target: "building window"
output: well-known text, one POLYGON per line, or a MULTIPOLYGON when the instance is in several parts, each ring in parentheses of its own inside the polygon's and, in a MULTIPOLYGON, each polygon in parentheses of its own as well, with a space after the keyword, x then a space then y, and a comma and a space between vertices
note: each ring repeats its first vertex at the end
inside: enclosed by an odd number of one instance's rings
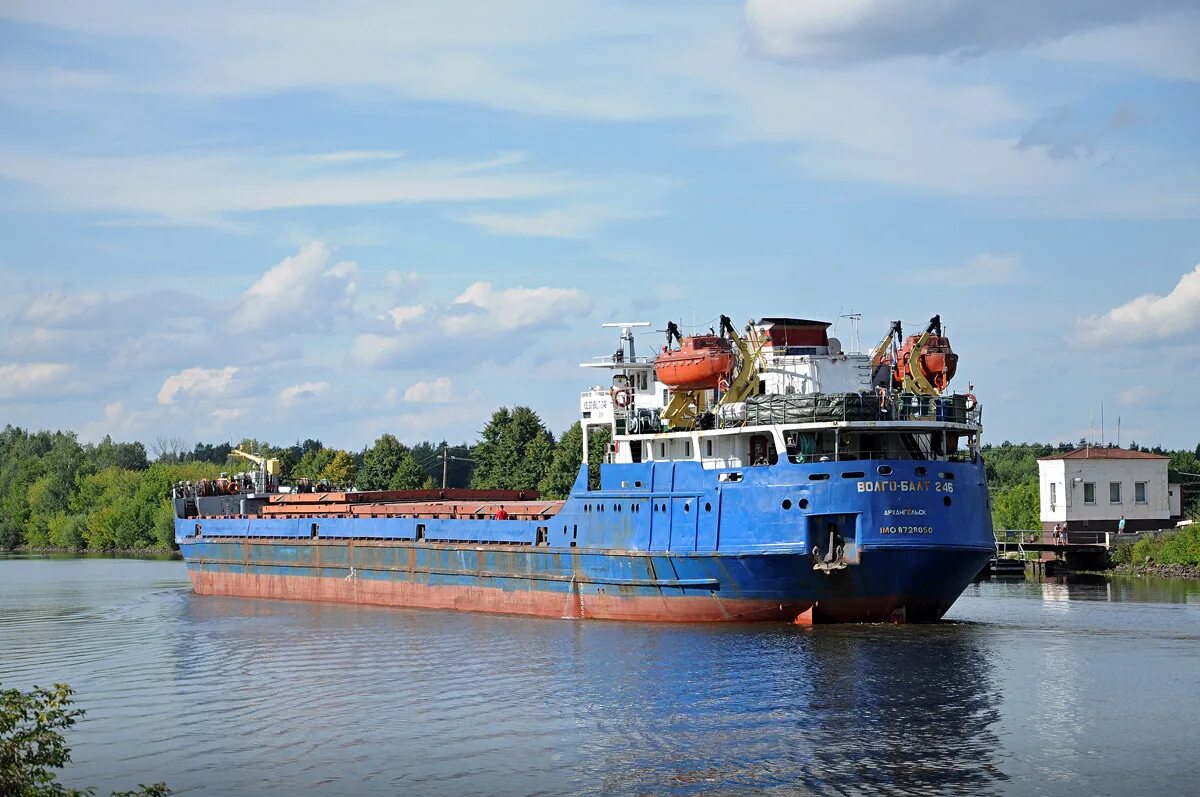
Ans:
POLYGON ((1055 507, 1057 502, 1057 483, 1051 482, 1049 486, 1050 488, 1050 506, 1052 510, 1055 507))
POLYGON ((1138 504, 1144 504, 1148 503, 1147 498, 1147 488, 1148 482, 1135 482, 1135 502, 1138 504))
POLYGON ((1110 496, 1110 503, 1117 504, 1122 503, 1121 488, 1121 482, 1110 482, 1109 488, 1110 496))
POLYGON ((1096 504, 1096 498, 1095 483, 1085 482, 1083 486, 1084 488, 1084 504, 1096 504))

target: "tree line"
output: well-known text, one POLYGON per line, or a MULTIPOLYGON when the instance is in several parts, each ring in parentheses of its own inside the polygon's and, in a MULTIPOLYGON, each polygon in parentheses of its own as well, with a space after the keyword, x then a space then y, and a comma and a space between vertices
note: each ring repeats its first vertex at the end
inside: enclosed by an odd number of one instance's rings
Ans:
MULTIPOLYGON (((1041 528, 1040 502, 1037 459, 1087 446, 1089 441, 1084 439, 1074 444, 1061 442, 1054 444, 1004 442, 998 445, 984 445, 983 452, 987 481, 990 494, 993 524, 996 530, 1028 530, 1041 528)), ((1194 475, 1200 473, 1200 443, 1193 449, 1168 450, 1158 446, 1150 448, 1132 442, 1127 449, 1168 456, 1169 479, 1187 484, 1200 484, 1200 479, 1194 475)), ((1200 511, 1196 493, 1190 490, 1185 494, 1184 509, 1185 514, 1199 515, 1200 511)))
MULTIPOLYGON (((0 549, 21 547, 102 550, 166 549, 174 546, 174 514, 169 497, 172 484, 252 470, 253 464, 231 453, 236 449, 280 460, 284 482, 306 481, 362 490, 433 488, 442 485, 444 449, 446 453, 446 487, 537 490, 550 499, 568 496, 582 461, 582 433, 578 421, 556 438, 533 409, 518 406, 497 408, 475 442, 423 441, 409 446, 388 432, 358 452, 332 448, 313 438, 280 447, 257 439, 187 446, 177 439, 158 439, 147 449, 141 442, 118 442, 106 437, 98 443, 80 443, 74 432, 29 431, 9 425, 0 432, 0 549)), ((983 447, 995 529, 1040 529, 1037 459, 1077 448, 1077 444, 1009 443, 983 447)), ((1145 448, 1133 443, 1129 448, 1168 455, 1171 478, 1200 486, 1200 450, 1145 448)), ((589 439, 590 485, 598 484, 599 467, 609 443, 608 432, 596 430, 589 439)), ((1185 492, 1185 511, 1200 516, 1197 487, 1185 492)))
MULTIPOLYGON (((237 450, 279 460, 284 483, 308 482, 361 490, 401 490, 440 487, 444 481, 451 488, 539 490, 547 498, 566 498, 582 463, 582 433, 578 421, 556 438, 535 411, 525 406, 497 408, 476 442, 423 441, 408 446, 387 432, 359 452, 333 448, 313 438, 282 447, 256 439, 187 445, 178 438, 158 438, 148 449, 140 442, 117 442, 106 436, 100 443, 81 443, 72 431, 30 431, 9 425, 0 432, 0 548, 52 548, 99 551, 174 548, 174 511, 169 498, 172 484, 216 478, 221 474, 254 470, 254 464, 231 452, 237 450)), ((609 440, 607 432, 596 431, 589 440, 590 482, 596 483, 609 440)))

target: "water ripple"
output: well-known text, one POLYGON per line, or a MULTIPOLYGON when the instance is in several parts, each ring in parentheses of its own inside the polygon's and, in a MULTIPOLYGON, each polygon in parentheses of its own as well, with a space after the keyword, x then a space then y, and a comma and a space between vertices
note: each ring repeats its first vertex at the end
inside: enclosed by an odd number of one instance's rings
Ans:
POLYGON ((1096 586, 989 585, 972 587, 952 612, 956 622, 920 627, 665 626, 576 622, 195 596, 179 562, 88 560, 0 560, 0 680, 11 687, 68 680, 89 714, 71 733, 75 756, 66 781, 107 791, 161 778, 182 794, 711 794, 964 794, 1200 791, 1187 744, 1200 681, 1193 663, 1200 603, 1190 592, 1147 593, 1144 585, 1096 586))

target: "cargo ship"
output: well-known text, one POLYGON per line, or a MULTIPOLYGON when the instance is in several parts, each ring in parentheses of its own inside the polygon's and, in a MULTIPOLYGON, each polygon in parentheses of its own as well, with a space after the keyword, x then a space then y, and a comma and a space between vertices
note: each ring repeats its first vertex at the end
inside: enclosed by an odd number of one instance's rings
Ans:
POLYGON ((366 492, 280 485, 278 463, 254 457, 255 468, 227 479, 175 485, 176 537, 196 593, 489 612, 564 618, 644 621, 913 622, 939 620, 995 552, 980 444, 982 407, 971 392, 949 392, 958 361, 936 315, 919 334, 905 336, 898 321, 869 352, 845 352, 824 321, 779 317, 761 318, 738 329, 723 315, 718 329, 686 337, 670 323, 665 344, 645 357, 636 352, 634 331, 648 323, 618 323, 618 349, 583 366, 609 375, 581 394, 582 464, 566 500, 544 500, 534 492, 459 490, 366 492), (611 435, 597 483, 589 483, 588 440, 602 428, 611 435))

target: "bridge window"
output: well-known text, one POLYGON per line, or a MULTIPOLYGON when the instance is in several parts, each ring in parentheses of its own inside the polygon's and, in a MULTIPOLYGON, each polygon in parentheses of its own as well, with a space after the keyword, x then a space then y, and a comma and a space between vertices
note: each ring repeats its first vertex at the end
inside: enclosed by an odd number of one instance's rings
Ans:
POLYGON ((659 458, 662 459, 666 459, 666 443, 660 443, 659 458))
POLYGON ((1084 482, 1084 503, 1094 505, 1096 502, 1096 496, 1095 483, 1089 482, 1084 482))
POLYGON ((713 441, 710 439, 706 441, 706 452, 705 456, 709 457, 713 457, 713 441))
POLYGON ((692 445, 690 440, 686 440, 684 443, 684 458, 691 458, 692 454, 692 445))

